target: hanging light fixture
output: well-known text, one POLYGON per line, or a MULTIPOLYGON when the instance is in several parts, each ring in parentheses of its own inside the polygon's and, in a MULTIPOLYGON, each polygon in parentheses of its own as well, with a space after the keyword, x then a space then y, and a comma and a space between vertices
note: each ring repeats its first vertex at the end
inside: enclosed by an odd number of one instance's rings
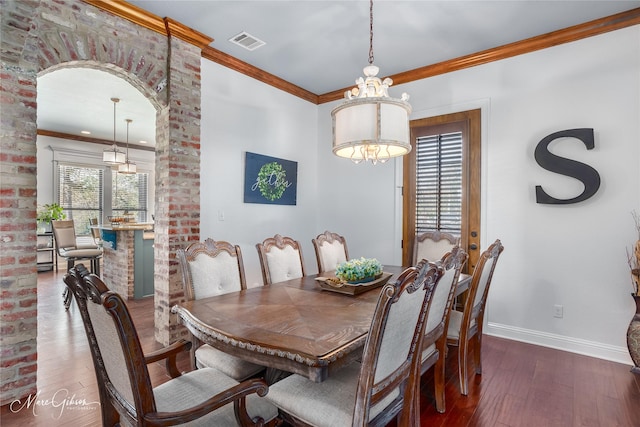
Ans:
POLYGON ((132 121, 131 119, 124 119, 127 123, 126 144, 126 159, 125 163, 119 165, 118 169, 118 173, 125 174, 134 174, 138 171, 135 163, 130 161, 129 156, 129 126, 132 121))
POLYGON ((115 165, 124 164, 126 160, 125 152, 119 150, 116 141, 116 106, 119 101, 119 98, 110 98, 114 105, 113 136, 113 143, 112 147, 103 151, 103 162, 111 165, 115 165))
POLYGON ((409 96, 403 92, 401 99, 390 98, 388 94, 388 89, 393 83, 392 79, 387 78, 382 81, 377 75, 379 68, 373 64, 373 0, 370 0, 370 36, 369 65, 363 69, 366 78, 359 77, 356 81, 357 86, 345 93, 346 100, 340 105, 333 109, 331 113, 333 122, 333 153, 338 156, 351 159, 355 163, 370 161, 372 164, 383 163, 390 158, 405 155, 411 151, 409 127, 409 116, 412 108, 408 102, 409 96))

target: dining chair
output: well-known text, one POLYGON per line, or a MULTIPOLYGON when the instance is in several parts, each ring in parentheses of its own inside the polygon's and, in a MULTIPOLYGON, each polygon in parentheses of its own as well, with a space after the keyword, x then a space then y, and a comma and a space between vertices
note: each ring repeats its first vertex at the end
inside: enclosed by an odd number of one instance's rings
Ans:
POLYGON ((349 260, 347 245, 344 237, 336 233, 331 232, 327 230, 312 240, 315 251, 318 268, 318 272, 321 273, 335 270, 338 264, 349 260))
POLYGON ((414 265, 422 259, 426 259, 430 261, 434 261, 442 259, 442 257, 454 247, 459 245, 460 239, 452 234, 450 233, 438 231, 429 231, 416 235, 414 242, 413 261, 414 265))
MULTIPOLYGON (((178 249, 177 255, 182 275, 182 281, 186 299, 194 300, 246 289, 246 282, 242 255, 240 247, 225 241, 218 241, 208 238, 202 242, 195 242, 190 244, 185 248, 178 249)), ((231 355, 202 342, 192 335, 192 368, 215 368, 238 381, 253 377, 265 369, 263 366, 251 363, 231 355)))
POLYGON ((89 273, 81 263, 66 273, 63 280, 74 296, 83 321, 91 352, 97 380, 102 414, 102 426, 128 425, 145 426, 174 425, 194 421, 193 425, 214 426, 259 425, 264 420, 270 427, 279 424, 277 408, 263 398, 269 389, 263 379, 252 379, 240 383, 214 369, 199 369, 181 375, 176 364, 178 354, 189 349, 191 343, 181 340, 163 349, 144 355, 137 332, 125 302, 118 293, 110 291, 98 276, 89 273), (147 364, 166 360, 167 371, 171 378, 168 382, 152 387, 147 364))
POLYGON ((481 353, 483 322, 487 297, 495 268, 499 257, 504 249, 502 242, 498 239, 481 254, 472 274, 468 292, 463 311, 451 310, 449 320, 447 332, 447 344, 458 347, 458 362, 459 378, 461 394, 468 395, 468 386, 467 369, 469 362, 469 354, 472 350, 474 357, 475 372, 478 376, 482 372, 481 361, 481 353))
POLYGON ((305 276, 305 271, 302 250, 300 243, 290 237, 284 237, 277 233, 274 237, 267 238, 261 243, 256 244, 260 262, 264 284, 267 285, 305 276))
POLYGON ((330 374, 323 382, 318 383, 298 374, 293 374, 271 385, 266 398, 278 407, 284 420, 292 424, 323 427, 346 426, 385 426, 395 418, 398 426, 419 426, 419 413, 420 351, 424 335, 424 326, 432 295, 442 274, 442 267, 432 263, 422 263, 417 266, 406 269, 394 283, 387 283, 380 292, 369 331, 364 344, 361 363, 353 362, 330 374))
POLYGON ((461 271, 468 258, 468 254, 460 247, 456 246, 437 263, 442 265, 444 271, 439 284, 434 292, 426 323, 421 365, 421 375, 423 375, 434 365, 434 375, 436 410, 442 414, 445 410, 445 380, 446 334, 450 312, 461 271))
MULTIPOLYGON (((67 272, 74 266, 76 261, 85 260, 89 260, 92 272, 100 276, 100 259, 103 253, 101 248, 95 245, 78 244, 73 220, 53 220, 51 223, 54 239, 56 251, 56 256, 64 257, 67 261, 67 272)), ((66 287, 63 293, 63 301, 65 309, 69 309, 73 295, 66 287)))
POLYGON ((97 228, 99 224, 98 222, 98 218, 97 218, 91 217, 93 218, 89 218, 89 224, 91 232, 92 237, 94 242, 98 247, 102 247, 103 243, 101 234, 100 229, 97 228))

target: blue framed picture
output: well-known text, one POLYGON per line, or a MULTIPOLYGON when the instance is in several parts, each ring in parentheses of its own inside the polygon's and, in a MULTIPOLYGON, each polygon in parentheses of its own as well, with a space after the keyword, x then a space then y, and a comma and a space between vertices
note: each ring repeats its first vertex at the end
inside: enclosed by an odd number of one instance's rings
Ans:
POLYGON ((254 153, 246 152, 245 163, 244 202, 249 203, 288 205, 296 205, 297 189, 297 162, 262 155, 254 153))

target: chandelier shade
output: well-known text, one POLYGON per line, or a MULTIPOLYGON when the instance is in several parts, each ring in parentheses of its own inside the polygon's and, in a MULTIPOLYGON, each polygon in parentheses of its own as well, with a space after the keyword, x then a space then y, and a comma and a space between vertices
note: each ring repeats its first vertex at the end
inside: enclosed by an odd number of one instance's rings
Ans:
POLYGON ((137 167, 135 163, 130 161, 129 156, 129 126, 132 121, 131 119, 124 119, 127 123, 126 144, 126 159, 124 163, 118 166, 118 173, 123 174, 137 174, 137 167))
POLYGON ((409 117, 411 113, 411 107, 408 101, 409 97, 405 92, 400 99, 392 98, 388 95, 388 88, 394 83, 389 77, 382 80, 377 77, 379 68, 373 64, 373 0, 370 0, 370 36, 369 65, 363 69, 365 77, 361 77, 356 80, 357 87, 345 92, 345 101, 331 111, 333 140, 332 145, 332 151, 337 156, 351 159, 355 163, 370 161, 374 164, 386 162, 388 159, 404 155, 411 151, 409 123, 409 117))
POLYGON ((361 161, 384 162, 390 158, 405 155, 411 151, 409 127, 408 123, 411 107, 406 101, 383 97, 358 99, 343 103, 332 111, 333 129, 333 153, 340 157, 348 158, 357 163, 361 161))
POLYGON ((103 162, 109 164, 113 165, 117 165, 124 164, 126 160, 125 153, 119 150, 118 149, 116 144, 111 148, 103 151, 103 162))
POLYGON ((118 165, 126 163, 126 156, 124 152, 118 149, 116 141, 116 106, 119 101, 119 98, 110 98, 114 105, 113 128, 113 144, 111 148, 103 150, 103 162, 112 165, 118 165))

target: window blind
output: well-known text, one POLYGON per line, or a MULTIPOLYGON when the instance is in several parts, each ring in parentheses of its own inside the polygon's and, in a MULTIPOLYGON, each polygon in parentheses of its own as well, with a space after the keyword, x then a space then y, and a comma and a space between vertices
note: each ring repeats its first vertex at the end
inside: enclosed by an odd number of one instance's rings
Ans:
POLYGON ((126 212, 135 214, 135 222, 147 222, 148 190, 148 173, 124 174, 114 173, 112 179, 112 208, 114 216, 121 216, 126 212))
POLYGON ((83 235, 90 234, 89 221, 90 218, 101 218, 103 209, 104 170, 99 168, 66 164, 58 164, 58 202, 63 209, 68 219, 73 219, 77 235, 83 235))
POLYGON ((461 235, 462 201, 462 132, 417 137, 416 145, 416 234, 435 230, 461 235))

